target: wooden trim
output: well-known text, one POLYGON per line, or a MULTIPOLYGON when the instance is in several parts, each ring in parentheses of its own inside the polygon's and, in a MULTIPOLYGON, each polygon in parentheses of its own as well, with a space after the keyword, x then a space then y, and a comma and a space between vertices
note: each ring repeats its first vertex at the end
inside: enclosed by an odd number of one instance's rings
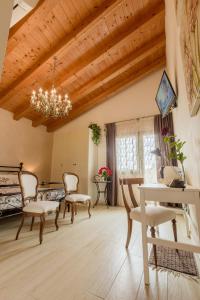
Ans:
POLYGON ((61 127, 70 122, 74 119, 80 116, 91 109, 107 100, 111 97, 123 90, 137 81, 143 78, 153 72, 165 66, 166 62, 165 56, 159 58, 154 61, 149 65, 148 65, 144 68, 138 71, 133 73, 132 75, 109 88, 95 98, 89 100, 88 102, 84 103, 84 98, 83 100, 78 102, 79 106, 76 109, 72 110, 68 118, 57 121, 54 121, 54 122, 47 125, 47 131, 50 132, 54 131, 61 127))
POLYGON ((11 84, 5 89, 0 93, 0 103, 2 104, 8 101, 7 96, 15 92, 15 89, 19 88, 28 78, 32 76, 54 56, 59 54, 57 52, 61 52, 72 44, 76 40, 86 33, 89 30, 100 22, 102 18, 103 18, 112 11, 115 7, 121 3, 121 0, 107 0, 103 5, 81 23, 75 30, 71 32, 67 35, 54 47, 46 54, 39 60, 34 64, 11 84))

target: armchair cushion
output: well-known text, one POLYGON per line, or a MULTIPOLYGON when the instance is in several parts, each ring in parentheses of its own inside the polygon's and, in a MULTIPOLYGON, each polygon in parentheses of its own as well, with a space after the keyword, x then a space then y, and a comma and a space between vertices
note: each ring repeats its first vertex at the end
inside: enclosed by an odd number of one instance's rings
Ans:
POLYGON ((69 201, 70 202, 85 202, 91 200, 91 197, 89 195, 79 194, 69 194, 71 195, 67 195, 65 198, 65 200, 69 201))
POLYGON ((24 213, 25 212, 34 213, 46 213, 51 211, 55 211, 58 208, 59 204, 58 202, 54 201, 37 201, 33 202, 33 201, 29 203, 23 208, 24 213))
MULTIPOLYGON (((176 213, 173 211, 169 209, 163 207, 157 206, 147 206, 145 207, 146 213, 146 219, 147 225, 153 227, 171 220, 176 218, 176 213)), ((130 213, 130 218, 135 220, 141 222, 141 207, 135 207, 137 208, 133 208, 130 213)))

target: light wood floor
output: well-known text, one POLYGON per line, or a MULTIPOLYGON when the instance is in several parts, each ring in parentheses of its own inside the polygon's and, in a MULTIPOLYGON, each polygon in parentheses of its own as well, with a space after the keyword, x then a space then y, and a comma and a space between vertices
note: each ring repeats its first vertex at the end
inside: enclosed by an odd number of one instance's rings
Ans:
MULTIPOLYGON (((193 281, 164 272, 151 271, 151 283, 149 288, 145 288, 143 282, 143 272, 140 227, 139 223, 134 223, 134 231, 128 252, 124 247, 126 235, 126 214, 122 208, 115 208, 97 207, 92 212, 92 218, 88 219, 87 212, 83 210, 77 216, 74 225, 70 224, 69 213, 64 221, 61 217, 59 232, 55 231, 54 224, 51 216, 47 222, 42 246, 38 245, 38 224, 35 225, 33 232, 29 231, 30 219, 22 230, 19 240, 14 242, 15 235, 19 222, 19 218, 0 222, 0 300, 96 300, 100 299, 113 300, 141 300, 146 299, 175 300, 200 300, 200 285, 193 281)), ((170 236, 172 230, 169 223, 160 229, 161 236, 170 236)), ((179 225, 178 230, 179 238, 186 239, 185 229, 179 216, 179 225)))

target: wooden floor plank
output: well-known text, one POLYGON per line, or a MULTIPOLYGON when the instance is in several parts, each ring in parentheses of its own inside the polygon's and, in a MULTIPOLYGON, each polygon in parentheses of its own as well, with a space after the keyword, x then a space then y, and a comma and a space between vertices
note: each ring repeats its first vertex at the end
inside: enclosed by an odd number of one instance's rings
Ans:
MULTIPOLYGON (((59 221, 60 227, 58 233, 55 229, 53 216, 49 216, 44 233, 43 245, 39 245, 38 232, 38 222, 36 223, 33 232, 29 232, 30 220, 26 220, 26 224, 21 233, 18 242, 14 239, 20 219, 15 218, 0 222, 0 299, 5 300, 94 300, 102 299, 111 300, 158 300, 186 299, 199 300, 200 290, 199 284, 181 276, 176 278, 172 274, 150 270, 150 287, 145 287, 143 281, 143 272, 141 238, 141 224, 134 222, 132 238, 128 250, 125 249, 127 223, 126 222, 126 214, 123 208, 107 208, 102 205, 92 210, 92 218, 89 219, 86 210, 81 209, 75 219, 74 225, 70 224, 70 214, 64 219, 60 216, 59 221), (177 287, 183 291, 178 292, 177 287)), ((172 238, 171 223, 160 227, 160 236, 172 238)), ((183 222, 179 216, 178 223, 179 239, 185 238, 186 234, 183 222)))

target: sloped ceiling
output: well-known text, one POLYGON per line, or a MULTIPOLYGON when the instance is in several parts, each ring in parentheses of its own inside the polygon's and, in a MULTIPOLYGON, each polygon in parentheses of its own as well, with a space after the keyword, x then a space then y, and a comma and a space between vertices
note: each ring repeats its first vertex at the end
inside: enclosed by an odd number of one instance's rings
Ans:
POLYGON ((165 31, 164 22, 165 12, 164 1, 156 0, 84 0, 43 0, 38 3, 36 7, 10 30, 2 79, 0 83, 0 107, 13 112, 14 119, 18 120, 23 117, 32 120, 33 126, 45 125, 48 131, 53 131, 81 115, 104 101, 141 78, 165 65, 165 31), (73 108, 68 117, 59 120, 47 119, 30 108, 29 102, 31 91, 40 87, 50 88, 52 81, 51 65, 55 55, 60 63, 57 69, 55 86, 63 93, 67 92, 72 100, 73 108))

